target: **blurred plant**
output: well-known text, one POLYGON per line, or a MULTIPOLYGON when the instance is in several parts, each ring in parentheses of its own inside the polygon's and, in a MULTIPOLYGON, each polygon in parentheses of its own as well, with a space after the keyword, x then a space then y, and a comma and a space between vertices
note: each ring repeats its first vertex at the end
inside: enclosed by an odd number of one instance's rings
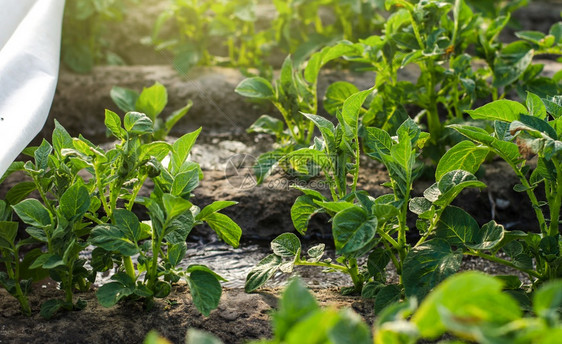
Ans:
POLYGON ((117 22, 122 20, 128 3, 136 4, 140 4, 140 0, 70 0, 66 2, 63 22, 62 45, 62 61, 72 70, 79 73, 86 73, 90 72, 94 65, 101 62, 112 65, 116 65, 124 64, 124 61, 116 54, 108 50, 107 43, 104 37, 107 33, 106 29, 109 22, 117 22))

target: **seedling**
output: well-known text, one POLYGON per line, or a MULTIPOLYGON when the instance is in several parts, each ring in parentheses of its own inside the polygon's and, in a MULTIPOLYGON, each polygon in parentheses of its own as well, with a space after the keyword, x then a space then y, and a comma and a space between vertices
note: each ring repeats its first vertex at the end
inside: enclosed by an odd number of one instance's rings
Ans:
POLYGON ((192 101, 188 101, 187 105, 173 112, 164 120, 160 116, 168 102, 168 96, 166 88, 161 84, 157 82, 149 88, 144 88, 140 94, 133 90, 116 86, 112 88, 110 95, 115 104, 124 112, 140 112, 149 117, 153 124, 152 133, 143 138, 144 142, 164 140, 168 135, 177 122, 183 118, 191 108, 193 104, 192 101))
POLYGON ((120 271, 111 277, 114 281, 101 286, 97 293, 100 304, 110 306, 127 297, 144 299, 150 307, 153 297, 166 297, 172 288, 170 283, 186 277, 196 306, 205 316, 217 306, 221 294, 220 277, 204 266, 193 265, 184 270, 177 267, 186 254, 186 239, 194 225, 206 223, 228 244, 237 247, 242 231, 230 218, 219 211, 236 203, 221 200, 211 204, 201 210, 189 201, 202 176, 198 163, 186 160, 200 130, 186 134, 171 144, 161 141, 143 143, 143 138, 153 134, 154 123, 147 115, 136 112, 125 113, 123 123, 117 114, 107 110, 105 124, 113 136, 120 141, 114 147, 106 151, 82 137, 72 138, 58 122, 53 134, 52 145, 45 141, 39 146, 25 150, 34 156, 34 162, 14 162, 8 173, 23 170, 33 181, 18 184, 8 192, 7 201, 21 220, 29 226, 25 229, 33 239, 15 242, 17 228, 13 222, 9 222, 9 209, 4 206, 2 210, 2 231, 0 243, 3 257, 8 267, 8 278, 2 274, 2 285, 19 298, 25 313, 30 313, 24 298, 26 290, 17 287, 26 284, 18 270, 21 266, 17 253, 20 246, 29 242, 40 242, 46 244, 47 252, 31 257, 30 269, 41 268, 48 271, 51 277, 60 283, 66 294, 65 300, 49 300, 42 305, 41 314, 48 318, 61 309, 83 308, 86 304, 81 301, 73 302, 73 290, 87 290, 98 272, 106 271, 116 266, 120 271), (132 211, 135 204, 145 206, 151 221, 142 223, 132 211), (89 243, 95 246, 90 263, 91 270, 86 268, 86 260, 79 256, 89 243), (154 182, 155 188, 148 197, 139 197, 140 190, 149 178, 154 182), (42 200, 24 198, 37 189, 42 200), (139 254, 135 268, 132 258, 139 254), (162 162, 168 156, 170 161, 164 166, 162 162))

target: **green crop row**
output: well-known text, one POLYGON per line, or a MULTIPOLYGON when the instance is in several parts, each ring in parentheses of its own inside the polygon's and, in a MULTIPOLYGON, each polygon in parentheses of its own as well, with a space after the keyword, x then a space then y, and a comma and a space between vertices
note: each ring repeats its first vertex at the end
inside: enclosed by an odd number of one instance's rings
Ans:
POLYGON ((185 278, 190 288, 196 307, 205 315, 217 307, 222 291, 220 281, 225 280, 204 265, 191 265, 186 268, 177 267, 187 252, 186 240, 193 227, 205 223, 227 244, 237 248, 241 235, 240 226, 219 211, 237 203, 230 201, 217 201, 201 209, 190 200, 203 175, 199 165, 187 158, 201 130, 186 134, 171 143, 158 140, 190 109, 191 103, 175 112, 164 121, 157 117, 167 104, 167 91, 162 85, 156 84, 140 93, 121 88, 113 88, 112 96, 118 105, 128 111, 123 118, 106 109, 105 122, 108 131, 117 142, 113 148, 106 150, 81 136, 74 138, 56 121, 51 143, 44 140, 40 146, 27 148, 24 153, 32 159, 25 162, 14 162, 1 180, 18 171, 30 178, 12 187, 0 204, 0 257, 6 271, 0 271, 0 285, 19 300, 24 315, 32 314, 27 298, 33 282, 49 277, 58 282, 66 295, 64 300, 55 299, 44 302, 41 307, 41 315, 48 318, 58 311, 84 308, 86 303, 74 297, 73 292, 89 290, 98 273, 117 269, 110 282, 100 287, 96 294, 100 304, 109 308, 123 298, 142 299, 149 308, 153 299, 168 296, 173 283, 185 278), (147 179, 155 185, 148 196, 138 196, 147 179), (15 216, 25 224, 28 237, 21 240, 18 235, 19 224, 15 216), (136 204, 149 221, 141 221, 133 211, 136 204), (89 246, 93 246, 90 259, 86 259, 80 255, 89 246), (43 247, 22 250, 25 246, 38 244, 43 247), (26 198, 33 192, 40 198, 26 198))
MULTIPOLYGON (((402 303, 394 303, 379 314, 371 332, 368 325, 355 313, 349 309, 321 309, 313 296, 298 279, 293 280, 286 288, 279 301, 278 309, 272 313, 273 339, 249 342, 256 344, 282 344, 299 343, 316 344, 325 343, 342 344, 346 343, 367 344, 413 344, 422 339, 441 344, 483 343, 532 343, 551 344, 558 343, 562 328, 562 324, 559 312, 562 296, 562 285, 560 281, 547 283, 533 295, 533 306, 528 308, 531 314, 524 316, 518 299, 502 291, 505 285, 503 281, 478 272, 463 272, 448 279, 436 288, 420 303, 414 298, 402 303), (442 339, 446 333, 449 339, 442 339)), ((192 328, 187 331, 186 344, 222 344, 221 340, 210 334, 192 328)), ((169 343, 155 332, 150 332, 145 340, 144 344, 169 343)))

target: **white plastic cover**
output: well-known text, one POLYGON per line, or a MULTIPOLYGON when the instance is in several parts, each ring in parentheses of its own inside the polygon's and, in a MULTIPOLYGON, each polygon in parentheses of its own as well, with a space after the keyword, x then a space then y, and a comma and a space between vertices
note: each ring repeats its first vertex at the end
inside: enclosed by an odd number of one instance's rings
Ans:
POLYGON ((0 0, 0 162, 0 176, 4 173, 11 163, 42 128, 47 118, 54 94, 58 75, 59 63, 62 19, 64 7, 64 0, 0 0))

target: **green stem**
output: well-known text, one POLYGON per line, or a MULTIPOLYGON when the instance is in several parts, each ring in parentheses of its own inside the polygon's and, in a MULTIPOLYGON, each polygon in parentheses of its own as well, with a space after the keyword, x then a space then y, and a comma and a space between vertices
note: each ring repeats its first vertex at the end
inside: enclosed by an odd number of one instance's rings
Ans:
POLYGON ((479 251, 468 251, 463 253, 465 255, 477 256, 478 257, 494 262, 513 268, 523 272, 529 275, 538 278, 544 277, 536 271, 522 268, 518 266, 512 262, 498 257, 483 253, 479 251))
POLYGON ((407 245, 406 241, 407 221, 408 202, 410 195, 411 183, 408 183, 407 186, 406 193, 403 204, 402 203, 399 219, 398 245, 400 261, 404 261, 405 257, 407 253, 406 245, 407 245))
POLYGON ((67 285, 65 286, 66 302, 72 304, 73 302, 73 292, 72 294, 73 288, 73 271, 72 267, 73 263, 68 266, 68 270, 67 285))
POLYGON ((129 256, 123 256, 123 262, 125 270, 128 276, 132 278, 134 280, 136 280, 136 274, 133 262, 131 257, 129 256))
POLYGON ((137 196, 145 182, 148 176, 147 175, 143 175, 137 184, 135 185, 130 198, 126 206, 127 210, 131 211, 133 206, 134 206, 135 200, 137 196))
POLYGON ((24 294, 20 284, 20 271, 19 254, 19 250, 13 246, 14 252, 14 266, 15 264, 14 270, 9 262, 5 263, 6 268, 9 278, 15 281, 16 297, 20 304, 23 313, 27 316, 31 316, 31 310, 28 299, 24 294))
POLYGON ((105 187, 102 183, 101 178, 102 175, 99 170, 98 164, 94 161, 94 170, 95 174, 96 184, 102 204, 102 205, 107 216, 111 218, 112 214, 111 210, 107 202, 107 200, 105 194, 105 187))
POLYGON ((526 193, 531 202, 532 206, 534 210, 542 233, 544 234, 548 234, 546 223, 543 212, 539 206, 539 204, 535 194, 534 193, 533 189, 528 181, 525 176, 518 167, 507 159, 501 154, 499 154, 512 168, 515 172, 521 183, 526 189, 526 193))
POLYGON ((296 136, 294 132, 294 128, 298 128, 293 122, 289 115, 285 110, 280 103, 274 101, 273 103, 275 107, 279 110, 289 130, 289 132, 295 143, 300 143, 300 137, 296 136))
POLYGON ((559 221, 560 213, 562 202, 562 169, 559 163, 553 160, 556 170, 558 178, 557 177, 556 188, 553 193, 552 193, 547 190, 547 195, 550 193, 552 197, 549 197, 550 211, 550 223, 548 233, 549 236, 555 236, 559 234, 559 221))
POLYGON ((356 148, 355 155, 355 168, 353 178, 352 192, 355 192, 358 181, 360 165, 360 147, 359 142, 358 135, 356 132, 355 139, 356 148))
POLYGON ((362 289, 363 285, 363 280, 360 275, 358 269, 357 260, 353 258, 349 260, 348 274, 349 274, 356 289, 356 291, 360 291, 362 289))
POLYGON ((312 262, 304 261, 299 259, 294 263, 295 267, 296 265, 307 266, 316 266, 335 269, 336 270, 338 270, 347 274, 349 273, 349 269, 346 267, 342 265, 329 263, 325 262, 312 262))

